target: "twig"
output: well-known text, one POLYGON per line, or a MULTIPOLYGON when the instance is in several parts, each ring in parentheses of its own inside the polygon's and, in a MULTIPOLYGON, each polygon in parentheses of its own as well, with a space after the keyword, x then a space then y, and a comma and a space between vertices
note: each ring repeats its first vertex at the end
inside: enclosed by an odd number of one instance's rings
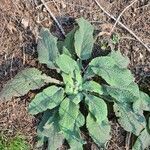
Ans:
POLYGON ((127 133, 126 140, 126 147, 125 145, 126 149, 126 150, 130 150, 130 144, 131 134, 132 136, 131 132, 129 133, 127 133))
MULTIPOLYGON (((141 40, 135 33, 134 34, 132 30, 131 30, 122 23, 119 21, 118 22, 119 26, 120 25, 125 29, 133 36, 147 49, 150 53, 150 48, 142 41, 141 40)), ((111 18, 116 21, 117 19, 112 15, 107 12, 100 4, 97 0, 94 0, 95 2, 103 12, 111 18)))
POLYGON ((55 17, 53 13, 52 13, 50 9, 47 5, 47 3, 43 0, 41 0, 42 3, 45 7, 49 13, 50 15, 53 19, 62 33, 63 35, 64 36, 65 36, 65 32, 61 25, 60 25, 58 21, 55 17))
POLYGON ((110 36, 114 30, 114 28, 115 28, 117 24, 124 12, 136 2, 139 0, 134 0, 131 4, 126 7, 120 14, 116 20, 116 21, 112 28, 110 32, 110 36))

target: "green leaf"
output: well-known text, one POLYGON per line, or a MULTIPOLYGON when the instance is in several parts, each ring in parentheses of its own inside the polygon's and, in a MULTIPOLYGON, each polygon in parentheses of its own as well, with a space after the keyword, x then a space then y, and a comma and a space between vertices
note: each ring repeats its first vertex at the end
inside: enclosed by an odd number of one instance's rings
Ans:
POLYGON ((148 129, 144 129, 140 134, 137 139, 132 149, 133 150, 143 150, 149 147, 150 145, 150 135, 147 130, 148 129))
POLYGON ((105 143, 111 138, 110 133, 111 128, 110 127, 109 123, 107 119, 104 121, 100 123, 97 122, 90 113, 89 113, 87 117, 86 123, 89 133, 89 134, 95 143, 99 146, 104 146, 105 143))
POLYGON ((51 116, 52 116, 53 112, 52 110, 48 110, 46 111, 45 111, 39 124, 37 127, 37 132, 38 140, 36 146, 37 147, 42 147, 42 146, 44 143, 45 142, 48 140, 47 135, 48 132, 46 132, 48 131, 43 128, 45 124, 51 116))
POLYGON ((149 111, 150 113, 150 97, 145 93, 141 91, 140 90, 140 95, 139 99, 136 99, 138 100, 133 103, 133 109, 137 112, 144 111, 142 110, 147 111, 149 111))
POLYGON ((74 29, 67 34, 65 40, 64 41, 64 45, 69 52, 73 57, 74 59, 76 52, 75 54, 74 40, 74 36, 76 29, 75 27, 74 29))
POLYGON ((139 113, 135 113, 128 104, 114 104, 114 110, 117 117, 119 118, 118 121, 120 124, 126 131, 131 132, 136 135, 138 136, 142 130, 146 127, 146 121, 144 115, 139 113))
POLYGON ((83 150, 83 145, 81 141, 75 140, 71 138, 67 140, 69 141, 68 142, 70 146, 70 150, 83 150))
POLYGON ((106 68, 98 67, 100 68, 96 67, 92 67, 93 72, 98 75, 102 77, 109 85, 118 87, 127 86, 134 81, 134 80, 133 76, 129 70, 125 69, 120 69, 119 67, 115 66, 114 67, 106 68))
POLYGON ((83 143, 84 143, 81 137, 79 127, 84 125, 85 121, 84 117, 79 110, 79 105, 75 105, 70 99, 66 98, 61 104, 59 109, 59 113, 61 120, 59 121, 60 127, 71 148, 71 149, 75 149, 79 148, 79 149, 81 148, 83 143), (77 144, 78 142, 78 146, 76 146, 78 148, 75 148, 75 142, 77 144))
POLYGON ((77 119, 75 121, 75 125, 78 127, 80 127, 84 125, 85 123, 85 118, 81 112, 79 112, 77 119))
MULTIPOLYGON (((92 73, 94 77, 94 74, 101 76, 106 82, 112 86, 120 87, 123 86, 127 86, 132 82, 134 81, 134 78, 130 71, 127 69, 126 68, 128 61, 126 63, 125 59, 122 59, 125 57, 119 59, 117 52, 113 52, 108 56, 98 57, 94 59, 90 62, 89 66, 86 72, 86 76, 88 76, 88 73, 91 77, 92 73), (124 61, 124 65, 123 63, 124 61)), ((120 55, 121 57, 121 54, 120 55)))
POLYGON ((67 55, 63 54, 61 55, 56 59, 56 63, 58 66, 64 73, 69 74, 73 77, 74 77, 74 70, 80 71, 79 67, 77 63, 77 62, 67 55))
POLYGON ((57 38, 52 35, 49 31, 48 29, 42 28, 39 35, 40 39, 39 37, 38 42, 37 48, 38 54, 38 59, 40 63, 45 64, 50 68, 53 68, 51 69, 55 68, 55 67, 54 63, 56 58, 59 56, 59 52, 57 46, 57 38))
POLYGON ((96 82, 94 81, 86 81, 83 85, 83 90, 91 92, 94 92, 100 94, 100 95, 103 94, 102 86, 96 82))
POLYGON ((63 81, 65 84, 65 92, 68 94, 72 94, 74 89, 74 82, 70 74, 62 73, 63 81))
POLYGON ((34 115, 44 111, 48 109, 52 109, 59 105, 63 99, 64 97, 64 90, 61 88, 55 86, 51 86, 45 89, 40 93, 36 95, 34 99, 33 99, 29 105, 29 113, 34 115))
POLYGON ((79 105, 74 104, 70 99, 66 98, 62 101, 62 102, 59 108, 59 114, 61 119, 59 123, 61 127, 62 131, 63 130, 73 129, 74 128, 74 124, 78 116, 79 112, 79 105))
POLYGON ((89 107, 89 110, 93 116, 95 116, 96 119, 98 123, 101 123, 102 121, 107 119, 107 113, 108 115, 107 106, 103 99, 100 98, 89 94, 87 95, 86 93, 86 97, 85 100, 89 107))
POLYGON ((64 137, 63 135, 60 131, 58 122, 59 120, 58 114, 56 114, 52 117, 54 118, 49 118, 49 119, 45 125, 44 128, 47 132, 48 136, 47 135, 48 139, 48 148, 49 150, 53 149, 51 150, 55 149, 54 150, 61 147, 64 141, 64 137))
POLYGON ((76 32, 74 37, 75 41, 74 46, 75 46, 75 50, 79 58, 83 59, 81 60, 89 59, 91 56, 91 54, 94 42, 93 35, 94 28, 89 22, 82 18, 80 18, 76 20, 77 24, 78 22, 79 28, 76 32))
POLYGON ((116 65, 120 68, 127 68, 127 67, 129 64, 129 58, 127 56, 123 56, 120 51, 112 51, 109 56, 110 57, 115 61, 116 65))
MULTIPOLYGON (((45 112, 41 122, 39 125, 37 130, 38 136, 41 139, 46 139, 48 142, 48 149, 54 149, 61 148, 59 147, 63 144, 64 138, 64 137, 60 131, 58 123, 59 118, 57 112, 57 110, 52 110, 54 111, 47 111, 45 112)), ((38 142, 38 147, 43 145, 44 144, 44 140, 42 141, 43 140, 39 141, 38 142)))
POLYGON ((39 89, 40 88, 46 84, 44 83, 55 82, 55 79, 51 79, 53 78, 47 76, 37 69, 35 68, 29 68, 24 70, 23 70, 16 75, 12 80, 8 81, 6 85, 5 84, 0 94, 0 100, 7 100, 5 101, 11 100, 12 97, 17 97, 22 96, 26 94, 31 90, 39 89))
POLYGON ((118 88, 117 87, 109 86, 105 86, 108 94, 112 97, 116 99, 117 102, 123 102, 121 103, 128 102, 136 102, 134 101, 138 100, 139 96, 139 89, 137 84, 133 82, 127 86, 123 86, 118 88))
POLYGON ((80 72, 76 71, 74 71, 74 76, 73 78, 70 74, 62 73, 63 80, 65 84, 65 92, 68 94, 78 94, 79 91, 82 91, 82 78, 80 74, 80 72))
POLYGON ((83 148, 83 144, 85 144, 85 142, 82 138, 81 136, 79 127, 83 126, 85 122, 85 119, 83 115, 79 112, 79 114, 76 120, 73 128, 68 130, 64 130, 64 133, 67 140, 70 146, 70 149, 73 150, 82 150, 83 148))
POLYGON ((71 57, 72 57, 69 51, 66 47, 63 47, 63 54, 67 55, 71 57))
POLYGON ((83 94, 81 93, 76 94, 78 95, 70 95, 69 98, 70 100, 76 104, 76 105, 80 103, 80 100, 81 102, 83 98, 83 94))

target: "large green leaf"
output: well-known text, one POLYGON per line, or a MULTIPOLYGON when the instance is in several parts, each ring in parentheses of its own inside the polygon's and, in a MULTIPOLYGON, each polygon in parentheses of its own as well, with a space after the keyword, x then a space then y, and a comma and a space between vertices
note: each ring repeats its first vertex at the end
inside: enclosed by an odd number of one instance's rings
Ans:
POLYGON ((104 146, 105 143, 111 138, 110 133, 111 128, 107 119, 100 123, 98 123, 90 113, 89 113, 87 117, 86 123, 89 133, 89 134, 95 143, 99 146, 104 146))
POLYGON ((146 121, 144 115, 140 113, 136 113, 132 110, 130 105, 129 104, 125 104, 121 103, 123 104, 114 104, 114 110, 116 115, 119 119, 118 120, 120 124, 126 131, 131 132, 136 135, 138 136, 142 130, 146 127, 146 121))
POLYGON ((85 144, 85 143, 80 134, 80 131, 78 127, 74 126, 74 129, 70 130, 66 130, 64 134, 66 139, 67 139, 68 143, 69 143, 70 147, 71 150, 82 150, 83 148, 83 144, 85 144))
POLYGON ((32 114, 37 114, 44 111, 48 109, 52 109, 54 108, 60 104, 64 97, 64 90, 62 88, 54 86, 51 86, 45 89, 40 93, 36 95, 34 99, 33 99, 29 105, 29 113, 32 114))
POLYGON ((94 81, 86 81, 83 85, 83 90, 84 90, 88 92, 94 92, 99 94, 103 94, 103 90, 101 85, 94 81))
POLYGON ((144 129, 140 134, 137 139, 132 149, 133 150, 144 150, 150 146, 150 133, 146 130, 148 129, 144 129))
POLYGON ((89 22, 82 18, 80 18, 76 20, 77 24, 78 22, 79 28, 76 32, 74 37, 75 41, 74 46, 75 46, 75 50, 79 58, 83 59, 81 60, 89 59, 91 56, 91 54, 93 46, 94 41, 93 36, 94 27, 89 23, 89 22))
POLYGON ((107 68, 105 68, 101 66, 102 67, 98 66, 100 67, 93 67, 91 68, 95 74, 96 74, 102 77, 106 82, 112 86, 120 87, 125 86, 127 86, 134 81, 134 80, 133 76, 129 70, 125 69, 120 69, 120 68, 116 66, 107 68))
POLYGON ((72 129, 74 128, 74 124, 78 116, 79 112, 79 105, 77 105, 70 100, 71 99, 65 98, 62 102, 60 106, 59 111, 60 119, 61 119, 59 123, 61 127, 62 130, 67 130, 72 129))
POLYGON ((96 119, 98 123, 100 123, 104 120, 106 120, 108 112, 107 110, 107 106, 103 99, 100 98, 89 94, 87 95, 86 93, 86 96, 85 100, 89 107, 89 110, 93 116, 95 116, 96 119))
POLYGON ((108 94, 112 97, 116 99, 116 101, 121 102, 134 102, 138 100, 139 96, 139 89, 137 84, 133 82, 127 86, 123 86, 119 88, 118 87, 110 86, 105 86, 108 94))
POLYGON ((83 144, 85 144, 85 142, 82 138, 81 136, 79 127, 84 125, 85 121, 84 117, 80 112, 76 120, 73 128, 71 129, 64 130, 64 133, 65 137, 67 140, 70 146, 70 149, 73 150, 82 150, 83 148, 83 144))
POLYGON ((58 57, 59 53, 57 46, 57 38, 52 35, 49 31, 48 29, 42 28, 39 35, 38 43, 37 48, 38 54, 38 58, 39 62, 45 64, 50 68, 55 68, 54 63, 56 58, 58 57))
POLYGON ((84 117, 79 110, 79 105, 75 105, 70 99, 66 98, 61 104, 59 109, 60 121, 59 120, 60 127, 71 148, 72 149, 76 150, 82 148, 82 145, 84 142, 81 137, 79 127, 84 125, 85 121, 84 117), (77 143, 78 145, 78 146, 76 145, 77 143))
POLYGON ((0 100, 7 100, 5 101, 11 100, 12 97, 17 97, 22 96, 26 94, 31 90, 39 89, 40 88, 45 85, 45 83, 53 82, 54 83, 58 83, 60 82, 56 80, 49 77, 44 74, 42 74, 42 72, 35 68, 29 68, 24 70, 23 70, 16 75, 12 80, 8 81, 6 85, 5 84, 0 94, 0 100))
POLYGON ((93 75, 95 74, 101 76, 106 82, 112 86, 120 87, 123 86, 127 86, 132 82, 134 81, 134 78, 130 71, 126 68, 127 64, 127 62, 126 61, 123 65, 124 57, 123 58, 119 60, 118 56, 117 57, 114 55, 119 55, 116 53, 118 52, 112 52, 111 54, 107 56, 99 57, 96 58, 91 61, 87 70, 85 74, 86 74, 86 78, 89 74, 91 77, 92 73, 93 75))
POLYGON ((141 91, 140 92, 140 96, 138 100, 133 103, 133 109, 137 112, 145 110, 143 111, 149 111, 150 113, 150 97, 145 93, 141 91))
POLYGON ((38 137, 39 141, 38 139, 38 145, 36 146, 41 147, 44 143, 44 142, 48 141, 48 149, 52 149, 56 150, 58 148, 63 144, 64 138, 64 137, 60 131, 58 123, 59 118, 57 112, 57 110, 52 110, 54 111, 46 111, 43 116, 42 119, 42 120, 38 126, 37 131, 38 137))

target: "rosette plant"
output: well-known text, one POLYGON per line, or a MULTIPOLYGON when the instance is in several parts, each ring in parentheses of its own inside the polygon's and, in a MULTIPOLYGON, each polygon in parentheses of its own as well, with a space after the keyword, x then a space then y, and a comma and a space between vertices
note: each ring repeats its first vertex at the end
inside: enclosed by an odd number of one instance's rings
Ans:
POLYGON ((85 127, 89 135, 99 147, 105 147, 106 142, 111 138, 111 127, 108 118, 108 103, 112 104, 119 123, 125 130, 134 134, 137 138, 137 139, 132 149, 137 150, 144 149, 150 145, 150 123, 149 119, 150 105, 150 97, 145 93, 139 90, 138 85, 134 82, 134 78, 130 71, 127 67, 129 63, 129 59, 121 55, 120 51, 112 51, 106 56, 100 56, 92 59, 91 55, 94 42, 93 35, 94 27, 89 22, 82 18, 76 20, 78 26, 68 33, 63 41, 61 41, 51 34, 48 29, 42 28, 39 35, 37 50, 39 63, 47 65, 47 69, 54 69, 61 76, 60 80, 52 78, 35 68, 28 68, 20 72, 11 80, 6 84, 0 94, 1 99, 9 100, 13 97, 17 97, 22 96, 28 93, 28 91, 42 88, 42 91, 35 95, 35 96, 29 105, 29 113, 33 115, 43 113, 42 119, 37 128, 38 142, 37 146, 42 146, 44 142, 48 142, 48 150, 55 150, 60 147, 66 140, 70 149, 78 150, 82 150, 83 146, 86 142, 81 133, 81 127, 85 127), (145 111, 147 115, 145 117, 144 113, 145 111))

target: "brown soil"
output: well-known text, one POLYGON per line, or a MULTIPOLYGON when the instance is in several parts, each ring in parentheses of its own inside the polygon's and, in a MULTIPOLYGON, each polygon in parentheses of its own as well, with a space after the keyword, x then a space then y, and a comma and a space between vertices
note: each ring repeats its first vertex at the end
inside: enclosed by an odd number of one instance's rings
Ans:
MULTIPOLYGON (((33 66, 39 67, 36 57, 36 42, 38 37, 38 33, 41 26, 51 28, 53 22, 47 11, 41 4, 40 0, 31 1, 21 0, 1 0, 0 3, 0 70, 0 90, 7 81, 12 78, 20 70, 26 67, 33 66)), ((97 44, 99 48, 103 41, 110 42, 110 37, 108 33, 110 32, 115 22, 102 12, 93 0, 52 0, 47 4, 67 33, 71 29, 73 20, 69 18, 83 17, 89 20, 95 27, 97 31, 103 33, 98 37, 97 44)), ((27 110, 29 95, 23 98, 22 100, 18 99, 5 103, 0 102, 0 131, 4 131, 6 135, 11 136, 15 135, 18 131, 27 136, 27 139, 31 145, 31 149, 34 149, 33 146, 35 142, 36 128, 36 119, 33 117, 28 115, 27 110)), ((120 49, 123 54, 127 55, 130 59, 130 70, 134 73, 136 81, 139 84, 140 88, 150 92, 150 53, 133 37, 123 28, 117 25, 114 31, 120 38, 120 40, 118 44, 113 47, 116 49, 120 49)), ((146 45, 150 47, 150 0, 141 0, 134 3, 121 17, 120 21, 134 32, 146 45)), ((127 134, 114 119, 112 122, 112 138, 108 144, 108 150, 123 150, 125 149, 127 134)), ((98 0, 101 5, 111 14, 116 17, 121 13, 123 9, 131 3, 131 0, 98 0)), ((53 31, 56 36, 62 37, 61 33, 58 28, 54 25, 53 31)), ((87 149, 97 149, 93 145, 87 149)))

